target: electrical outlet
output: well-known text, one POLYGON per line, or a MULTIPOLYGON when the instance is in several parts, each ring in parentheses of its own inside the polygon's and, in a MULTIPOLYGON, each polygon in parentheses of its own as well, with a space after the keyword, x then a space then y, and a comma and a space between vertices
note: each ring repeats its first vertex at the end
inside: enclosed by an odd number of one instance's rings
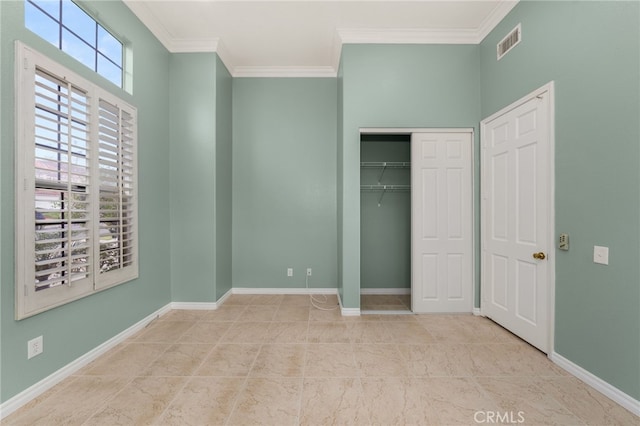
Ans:
POLYGON ((610 264, 609 263, 609 248, 607 247, 598 246, 594 246, 593 258, 593 262, 596 263, 606 265, 610 264))
POLYGON ((28 341, 28 359, 30 359, 42 353, 43 351, 43 336, 40 336, 35 338, 28 341))
POLYGON ((307 276, 312 276, 312 268, 307 268, 306 273, 307 276))
POLYGON ((293 268, 287 268, 287 276, 289 277, 293 277, 293 268))

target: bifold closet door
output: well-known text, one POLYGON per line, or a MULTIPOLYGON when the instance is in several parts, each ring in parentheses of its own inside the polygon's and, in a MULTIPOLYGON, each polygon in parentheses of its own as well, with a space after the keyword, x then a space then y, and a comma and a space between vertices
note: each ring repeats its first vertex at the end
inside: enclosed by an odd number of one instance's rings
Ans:
POLYGON ((413 133, 411 142, 412 150, 412 309, 416 313, 439 312, 472 312, 473 261, 472 230, 472 132, 435 133, 413 133))

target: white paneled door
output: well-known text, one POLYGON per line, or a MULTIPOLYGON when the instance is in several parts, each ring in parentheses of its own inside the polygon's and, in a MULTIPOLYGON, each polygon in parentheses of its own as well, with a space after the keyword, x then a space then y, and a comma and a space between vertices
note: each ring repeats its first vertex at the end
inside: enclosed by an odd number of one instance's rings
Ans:
POLYGON ((481 307, 482 313, 546 353, 550 348, 549 320, 552 255, 553 255, 552 192, 553 175, 551 127, 552 85, 548 85, 484 120, 481 125, 481 216, 482 252, 481 307))
POLYGON ((472 204, 472 132, 454 132, 412 133, 412 182, 412 310, 417 313, 440 312, 472 312, 473 265, 472 204))

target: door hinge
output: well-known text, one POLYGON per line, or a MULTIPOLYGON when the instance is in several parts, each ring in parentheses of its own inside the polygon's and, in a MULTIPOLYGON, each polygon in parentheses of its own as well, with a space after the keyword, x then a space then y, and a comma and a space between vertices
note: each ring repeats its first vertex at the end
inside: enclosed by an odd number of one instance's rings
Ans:
POLYGON ((29 65, 28 59, 26 58, 24 58, 23 61, 23 66, 25 70, 27 70, 29 65))

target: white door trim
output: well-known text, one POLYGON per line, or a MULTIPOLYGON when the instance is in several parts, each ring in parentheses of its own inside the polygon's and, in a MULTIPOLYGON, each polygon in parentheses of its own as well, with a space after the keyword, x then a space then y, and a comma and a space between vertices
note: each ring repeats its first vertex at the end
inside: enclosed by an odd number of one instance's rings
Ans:
MULTIPOLYGON (((457 128, 385 128, 373 127, 375 128, 359 128, 359 134, 391 134, 410 135, 413 133, 470 133, 472 142, 471 157, 471 184, 472 188, 471 213, 472 221, 471 225, 472 245, 472 276, 471 289, 472 287, 471 298, 472 312, 476 315, 481 311, 475 305, 477 293, 476 288, 477 281, 476 256, 480 252, 480 248, 477 244, 476 231, 476 194, 476 157, 475 130, 473 127, 457 128)), ((358 187, 360 186, 359 175, 358 173, 358 187)))
MULTIPOLYGON (((548 240, 550 244, 547 260, 548 264, 547 279, 548 285, 547 310, 548 342, 548 358, 554 353, 555 307, 555 236, 555 93, 554 82, 551 81, 488 117, 482 120, 480 130, 480 142, 481 148, 486 135, 486 124, 498 117, 520 106, 529 101, 546 93, 549 97, 548 119, 548 139, 549 143, 548 156, 549 167, 548 192, 549 196, 548 205, 548 240)), ((480 313, 485 316, 481 296, 480 305, 480 313)), ((485 217, 481 217, 481 228, 483 230, 485 217)), ((481 206, 484 188, 481 187, 481 206)), ((481 235, 481 243, 484 244, 483 237, 481 235)), ((484 284, 481 280, 481 292, 484 284)))
POLYGON ((360 128, 359 130, 360 134, 388 134, 409 135, 413 133, 473 133, 475 128, 360 128))

